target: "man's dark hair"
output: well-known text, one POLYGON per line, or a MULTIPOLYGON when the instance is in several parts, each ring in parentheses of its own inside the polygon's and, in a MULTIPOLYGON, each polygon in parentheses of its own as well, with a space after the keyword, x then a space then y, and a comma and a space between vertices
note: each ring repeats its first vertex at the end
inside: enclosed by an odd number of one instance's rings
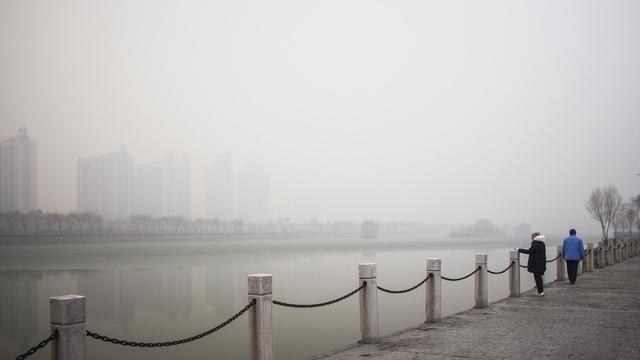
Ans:
POLYGON ((569 233, 571 236, 576 235, 576 231, 575 229, 571 229, 569 233))

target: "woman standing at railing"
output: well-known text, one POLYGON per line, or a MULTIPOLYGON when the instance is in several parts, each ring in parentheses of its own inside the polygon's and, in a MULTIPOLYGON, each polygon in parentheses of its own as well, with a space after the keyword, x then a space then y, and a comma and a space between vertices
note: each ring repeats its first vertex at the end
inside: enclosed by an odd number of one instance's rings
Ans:
POLYGON ((528 254, 527 270, 533 274, 539 296, 544 296, 544 292, 542 276, 546 270, 546 253, 545 236, 540 234, 538 231, 530 235, 532 240, 530 249, 518 249, 518 252, 528 254))

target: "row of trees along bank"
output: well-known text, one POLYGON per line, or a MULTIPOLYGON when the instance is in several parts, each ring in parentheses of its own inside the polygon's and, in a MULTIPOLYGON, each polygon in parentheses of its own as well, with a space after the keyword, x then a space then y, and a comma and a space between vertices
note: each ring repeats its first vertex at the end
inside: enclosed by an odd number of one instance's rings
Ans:
POLYGON ((613 185, 609 185, 593 189, 585 206, 590 216, 600 224, 602 233, 602 238, 605 240, 609 239, 609 234, 613 232, 613 238, 628 236, 633 236, 635 227, 636 233, 640 233, 640 194, 630 198, 628 202, 624 202, 624 198, 613 185))
POLYGON ((101 215, 90 212, 73 212, 69 213, 47 212, 40 210, 34 210, 27 213, 15 211, 0 213, 0 233, 10 234, 137 234, 188 233, 272 233, 276 234, 311 233, 327 234, 348 233, 357 234, 360 229, 360 223, 346 220, 339 221, 323 222, 313 219, 300 223, 293 223, 287 218, 283 218, 267 223, 250 223, 240 219, 227 220, 198 218, 190 219, 180 216, 171 216, 155 218, 147 215, 132 215, 127 219, 105 220, 101 215))

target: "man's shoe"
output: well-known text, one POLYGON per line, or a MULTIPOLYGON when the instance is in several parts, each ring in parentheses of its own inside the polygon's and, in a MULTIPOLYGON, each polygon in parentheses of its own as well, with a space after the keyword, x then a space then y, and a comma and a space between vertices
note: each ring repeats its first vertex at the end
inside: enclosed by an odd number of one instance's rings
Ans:
POLYGON ((542 293, 538 293, 537 296, 544 296, 544 292, 540 292, 542 293))

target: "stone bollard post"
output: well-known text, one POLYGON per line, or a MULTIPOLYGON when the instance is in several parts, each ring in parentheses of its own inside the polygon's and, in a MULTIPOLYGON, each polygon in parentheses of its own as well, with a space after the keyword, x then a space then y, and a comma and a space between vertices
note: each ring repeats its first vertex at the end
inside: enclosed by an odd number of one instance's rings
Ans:
POLYGON ((512 264, 512 266, 509 270, 510 297, 520 297, 520 276, 519 257, 519 253, 517 249, 513 250, 510 250, 509 255, 510 264, 512 264))
POLYGON ((432 259, 427 259, 427 276, 432 275, 426 282, 426 322, 435 322, 441 319, 441 258, 434 258, 432 259))
POLYGON ((587 272, 593 272, 594 268, 594 244, 592 243, 587 243, 587 250, 589 253, 586 258, 586 262, 587 272))
POLYGON ((251 360, 273 360, 273 354, 272 315, 272 274, 252 274, 248 276, 248 295, 249 301, 256 300, 255 304, 249 311, 250 336, 251 350, 251 360))
POLYGON ((51 332, 58 331, 58 338, 52 342, 51 358, 54 360, 85 360, 86 356, 86 326, 85 303, 85 297, 77 295, 66 295, 62 296, 50 297, 50 320, 51 332))
POLYGON ((636 239, 635 242, 635 249, 634 256, 639 256, 640 254, 640 240, 636 239))
POLYGON ((622 240, 622 244, 624 247, 625 248, 621 248, 621 258, 624 262, 624 260, 628 260, 628 241, 624 240, 622 240))
POLYGON ((622 262, 623 258, 622 260, 623 247, 622 249, 623 244, 623 240, 617 240, 618 248, 617 256, 618 262, 622 262))
POLYGON ((558 281, 562 281, 566 279, 565 273, 565 269, 566 267, 564 263, 564 259, 562 257, 562 245, 558 245, 556 255, 558 258, 556 261, 556 275, 557 273, 556 280, 558 281))
POLYGON ((556 261, 557 267, 557 281, 561 281, 565 280, 565 260, 564 262, 562 251, 563 253, 563 247, 564 246, 561 245, 557 246, 557 255, 558 257, 556 261))
POLYGON ((606 243, 607 252, 606 255, 606 265, 608 266, 612 266, 614 263, 614 258, 613 241, 611 240, 607 240, 606 243))
POLYGON ((629 259, 632 257, 631 250, 630 252, 632 244, 632 240, 627 240, 626 243, 625 251, 626 253, 626 258, 629 259))
POLYGON ((375 263, 363 263, 358 265, 359 271, 359 282, 361 287, 364 282, 367 282, 367 286, 359 292, 360 314, 360 319, 361 343, 375 343, 379 341, 378 305, 377 296, 377 272, 375 263))
POLYGON ((480 267, 480 270, 476 272, 475 277, 475 298, 476 308, 483 308, 488 306, 488 279, 487 262, 488 254, 476 254, 475 258, 476 268, 480 267))
POLYGON ((613 241, 613 263, 618 263, 622 260, 620 260, 620 255, 618 245, 621 243, 616 239, 614 240, 613 241))
POLYGON ((633 240, 627 240, 626 243, 625 252, 626 250, 626 258, 629 259, 633 257, 631 249, 632 249, 632 244, 633 240))

